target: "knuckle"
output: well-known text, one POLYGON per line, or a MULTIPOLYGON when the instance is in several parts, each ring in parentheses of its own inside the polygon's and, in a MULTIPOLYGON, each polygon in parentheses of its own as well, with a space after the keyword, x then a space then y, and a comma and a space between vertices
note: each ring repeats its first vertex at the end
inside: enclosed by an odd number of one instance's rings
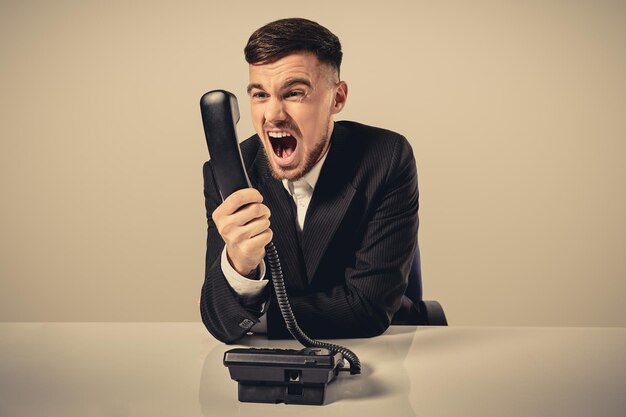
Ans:
POLYGON ((221 230, 218 228, 218 229, 222 235, 230 235, 232 232, 233 228, 232 224, 224 224, 226 225, 222 225, 221 230))
POLYGON ((251 197, 255 199, 257 202, 261 202, 263 201, 263 197, 259 191, 253 188, 249 189, 252 190, 251 193, 251 197))
POLYGON ((235 210, 243 205, 247 202, 246 191, 246 189, 242 189, 235 192, 228 197, 229 202, 235 210))
POLYGON ((235 210, 242 205, 242 199, 239 193, 237 192, 232 194, 231 195, 228 199, 229 200, 229 204, 232 208, 233 212, 235 210))
POLYGON ((250 219, 254 219, 256 216, 256 211, 257 211, 255 203, 252 203, 245 208, 245 212, 246 216, 250 219))
POLYGON ((217 224, 221 218, 220 212, 220 208, 218 207, 211 213, 211 217, 213 221, 213 222, 217 224))
POLYGON ((264 213, 263 205, 259 203, 258 203, 254 205, 254 213, 255 217, 261 217, 264 213))
POLYGON ((223 225, 219 222, 216 221, 215 224, 219 234, 222 236, 226 235, 225 234, 223 225))
POLYGON ((237 241, 237 237, 233 230, 229 230, 226 232, 221 233, 222 236, 224 240, 229 242, 232 243, 236 243, 237 241))

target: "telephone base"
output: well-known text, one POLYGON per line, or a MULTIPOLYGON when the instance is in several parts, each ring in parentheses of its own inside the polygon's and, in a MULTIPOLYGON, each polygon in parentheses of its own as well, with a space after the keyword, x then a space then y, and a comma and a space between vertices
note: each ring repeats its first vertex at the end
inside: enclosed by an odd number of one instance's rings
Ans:
POLYGON ((323 405, 325 396, 326 385, 322 384, 311 384, 307 385, 301 384, 253 384, 238 382, 238 400, 241 402, 266 403, 279 403, 309 405, 323 405))
POLYGON ((271 403, 322 405, 324 402, 327 385, 333 380, 343 366, 343 355, 318 348, 306 348, 301 350, 285 349, 251 348, 235 348, 224 353, 224 365, 228 367, 232 379, 238 381, 238 398, 240 402, 271 403))

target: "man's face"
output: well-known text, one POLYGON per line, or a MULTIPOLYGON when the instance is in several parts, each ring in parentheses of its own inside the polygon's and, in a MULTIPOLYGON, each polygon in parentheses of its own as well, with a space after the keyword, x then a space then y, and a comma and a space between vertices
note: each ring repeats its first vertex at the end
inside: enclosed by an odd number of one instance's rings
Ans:
POLYGON ((314 54, 303 52, 288 55, 273 63, 248 66, 250 82, 248 87, 251 103, 251 114, 254 127, 263 144, 274 177, 278 179, 296 180, 306 174, 321 158, 327 150, 333 127, 333 116, 343 108, 347 95, 347 85, 343 82, 338 82, 336 72, 328 65, 320 63, 314 54))

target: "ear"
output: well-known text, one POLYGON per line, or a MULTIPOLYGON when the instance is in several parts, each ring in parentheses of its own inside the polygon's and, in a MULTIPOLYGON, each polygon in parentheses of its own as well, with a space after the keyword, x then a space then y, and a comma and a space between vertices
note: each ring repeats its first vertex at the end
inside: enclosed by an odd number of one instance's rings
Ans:
POLYGON ((346 103, 348 94, 348 87, 347 83, 343 81, 339 81, 335 88, 335 95, 333 101, 332 114, 336 114, 340 112, 344 107, 346 103))

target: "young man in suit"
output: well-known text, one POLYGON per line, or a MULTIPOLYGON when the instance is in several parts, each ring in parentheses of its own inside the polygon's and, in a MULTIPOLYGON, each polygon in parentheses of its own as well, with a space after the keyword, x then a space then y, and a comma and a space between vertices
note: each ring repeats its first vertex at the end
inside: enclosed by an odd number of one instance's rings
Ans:
POLYGON ((310 336, 316 338, 368 337, 383 333, 398 310, 412 306, 404 294, 411 262, 416 246, 418 223, 418 193, 416 167, 411 147, 405 138, 393 132, 353 122, 334 122, 334 116, 344 108, 348 94, 347 84, 340 80, 341 46, 337 37, 319 24, 303 19, 284 19, 267 24, 252 34, 244 51, 249 66, 249 92, 252 118, 256 134, 241 143, 242 155, 253 187, 235 192, 222 202, 213 177, 210 160, 204 165, 205 198, 208 226, 205 280, 201 296, 201 316, 208 330, 220 341, 233 342, 250 331, 265 333, 271 338, 290 337, 278 308, 264 260, 266 246, 272 239, 279 254, 289 300, 300 327, 310 336))

